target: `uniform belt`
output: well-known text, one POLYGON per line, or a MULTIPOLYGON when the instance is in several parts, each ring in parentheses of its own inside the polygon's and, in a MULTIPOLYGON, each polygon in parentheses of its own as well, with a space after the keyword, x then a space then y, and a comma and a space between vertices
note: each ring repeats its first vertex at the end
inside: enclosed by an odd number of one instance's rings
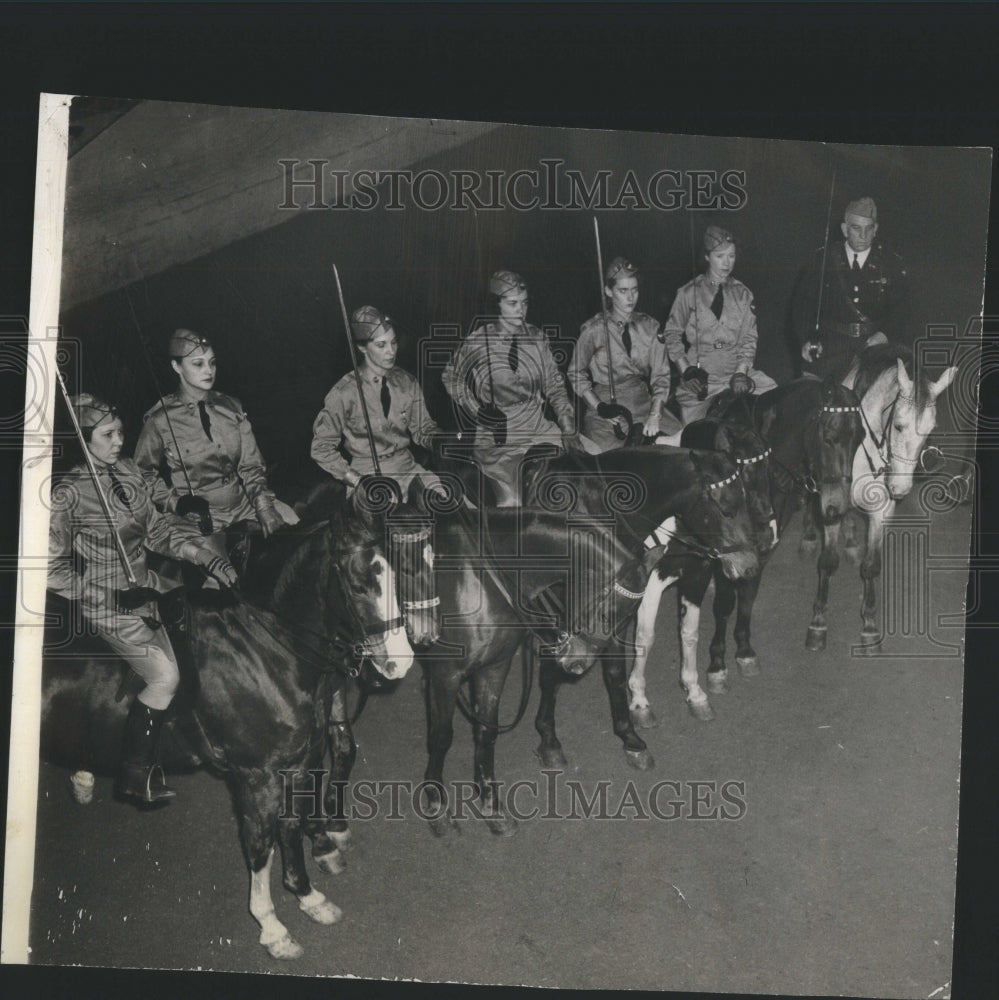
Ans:
POLYGON ((827 324, 827 329, 832 333, 840 336, 844 336, 854 339, 871 336, 875 331, 873 322, 868 320, 849 323, 831 323, 827 324))

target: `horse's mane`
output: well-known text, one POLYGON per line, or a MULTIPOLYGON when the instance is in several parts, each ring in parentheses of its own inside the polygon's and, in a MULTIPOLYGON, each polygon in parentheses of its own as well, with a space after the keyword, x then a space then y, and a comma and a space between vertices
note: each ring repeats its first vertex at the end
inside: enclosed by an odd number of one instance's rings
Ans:
POLYGON ((914 374, 913 356, 911 350, 903 346, 895 344, 885 344, 865 349, 860 356, 857 374, 854 383, 854 391, 857 397, 862 400, 866 394, 887 371, 896 369, 897 361, 901 359, 910 378, 914 381, 916 410, 921 412, 931 401, 928 378, 921 371, 914 374))

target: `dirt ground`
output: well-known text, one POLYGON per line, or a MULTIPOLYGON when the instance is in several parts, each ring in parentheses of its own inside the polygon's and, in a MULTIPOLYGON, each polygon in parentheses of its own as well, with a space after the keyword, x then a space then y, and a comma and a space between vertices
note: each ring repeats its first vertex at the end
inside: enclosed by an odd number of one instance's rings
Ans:
MULTIPOLYGON (((168 808, 146 815, 111 799, 111 780, 99 778, 93 805, 79 808, 67 796, 67 772, 42 766, 31 936, 32 962, 550 986, 862 995, 872 997, 950 996, 962 694, 961 629, 970 508, 934 513, 930 526, 915 495, 900 506, 895 550, 926 565, 889 573, 891 630, 880 658, 857 658, 860 583, 856 567, 844 563, 831 586, 828 649, 808 654, 803 644, 815 588, 814 568, 797 555, 798 519, 766 571, 753 624, 762 674, 742 680, 734 668, 731 692, 712 698, 718 718, 705 724, 690 717, 679 690, 675 600, 666 595, 649 672, 649 695, 662 723, 645 735, 657 765, 644 773, 630 769, 610 726, 606 695, 596 671, 562 689, 557 713, 569 771, 556 777, 555 811, 570 813, 570 779, 591 795, 604 779, 611 818, 529 818, 510 839, 493 836, 481 821, 466 820, 459 835, 436 840, 404 799, 401 818, 357 821, 346 873, 332 878, 310 868, 317 886, 345 911, 333 928, 311 924, 272 876, 277 913, 306 951, 298 962, 278 965, 258 944, 234 817, 223 783, 204 771, 173 780, 180 797, 168 808), (662 813, 681 812, 677 818, 635 818, 655 785, 668 779, 679 784, 658 798, 662 813), (730 797, 727 806, 717 792, 726 781, 730 797)), ((420 781, 425 763, 425 723, 418 668, 396 692, 371 702, 356 728, 359 751, 354 779, 420 781)), ((538 701, 535 689, 524 722, 498 742, 497 773, 505 782, 540 779, 532 717, 538 701)), ((472 778, 472 730, 459 717, 447 780, 472 778)), ((501 712, 508 719, 515 709, 520 679, 513 673, 501 712)), ((708 611, 702 620, 701 669, 707 666, 708 611)), ((523 793, 522 809, 539 803, 523 793)))

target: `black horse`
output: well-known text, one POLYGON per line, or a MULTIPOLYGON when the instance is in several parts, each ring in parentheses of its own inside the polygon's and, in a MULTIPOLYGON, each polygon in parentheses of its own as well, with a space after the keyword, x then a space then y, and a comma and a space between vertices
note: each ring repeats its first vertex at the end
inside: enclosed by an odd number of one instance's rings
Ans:
MULTIPOLYGON (((434 547, 441 612, 441 633, 438 642, 417 654, 425 671, 428 724, 428 761, 425 773, 424 813, 434 834, 443 835, 455 826, 443 777, 445 758, 453 740, 453 718, 462 683, 468 680, 475 746, 474 775, 480 813, 495 834, 510 835, 518 824, 504 809, 495 775, 495 743, 499 731, 498 704, 514 656, 520 649, 529 657, 536 642, 551 670, 583 673, 617 630, 621 618, 634 610, 652 564, 636 559, 632 549, 598 523, 569 523, 564 515, 518 508, 484 509, 474 512, 463 511, 436 517, 434 547)), ((518 718, 526 706, 527 684, 518 718)))
MULTIPOLYGON (((756 532, 748 511, 744 487, 737 463, 720 453, 655 446, 615 450, 596 456, 566 455, 533 472, 530 488, 531 503, 601 518, 628 546, 653 550, 656 563, 668 545, 719 563, 723 574, 732 580, 755 574, 758 565, 756 532)), ((610 701, 614 732, 622 741, 628 763, 640 769, 652 768, 654 762, 643 740, 637 735, 628 708, 626 653, 634 641, 617 634, 610 640, 600 662, 610 701)), ((541 699, 534 724, 541 738, 537 753, 545 767, 565 767, 565 758, 555 730, 555 705, 557 690, 565 676, 543 659, 540 671, 541 699)))
MULTIPOLYGON (((312 835, 322 868, 338 870, 337 840, 344 841, 340 828, 316 811, 312 771, 322 770, 329 742, 334 762, 330 788, 339 789, 349 773, 353 739, 336 728, 344 724, 342 691, 365 658, 389 677, 402 676, 414 661, 396 601, 394 572, 381 546, 381 526, 370 516, 358 515, 342 506, 334 510, 325 523, 306 526, 296 538, 277 541, 276 549, 291 551, 275 584, 283 598, 311 606, 323 622, 321 633, 292 627, 272 612, 228 596, 194 595, 188 617, 191 657, 174 704, 174 718, 163 731, 162 759, 170 770, 206 764, 224 773, 233 796, 250 877, 250 910, 261 926, 260 941, 274 958, 297 958, 302 950, 274 914, 269 882, 275 842, 280 846, 286 887, 298 897, 301 909, 313 920, 331 925, 341 912, 309 883, 302 838, 312 835)), ((101 772, 111 772, 118 766, 120 733, 129 707, 120 697, 123 665, 94 637, 81 640, 65 633, 48 635, 43 670, 42 754, 50 762, 101 772)))
MULTIPOLYGON (((774 500, 779 532, 783 532, 800 498, 805 502, 806 519, 821 527, 821 549, 818 561, 818 586, 805 646, 814 651, 825 646, 829 582, 839 565, 838 539, 843 518, 850 505, 855 455, 865 434, 857 395, 831 378, 821 381, 804 377, 757 397, 720 397, 713 412, 758 430, 772 448, 774 500)), ((750 644, 751 616, 759 585, 758 579, 733 588, 723 586, 716 590, 715 605, 716 630, 711 645, 710 677, 717 677, 717 690, 721 690, 727 673, 724 660, 726 627, 730 615, 738 600, 736 624, 737 662, 745 671, 745 662, 756 670, 756 655, 750 644)))

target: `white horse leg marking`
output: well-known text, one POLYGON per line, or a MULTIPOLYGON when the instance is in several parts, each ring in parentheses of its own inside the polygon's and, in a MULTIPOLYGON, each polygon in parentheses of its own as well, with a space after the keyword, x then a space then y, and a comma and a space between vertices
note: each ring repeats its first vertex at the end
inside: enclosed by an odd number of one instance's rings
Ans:
POLYGON ((699 685, 697 659, 700 613, 700 605, 693 604, 681 595, 680 599, 681 674, 681 684, 686 693, 686 698, 689 709, 696 718, 702 721, 711 721, 715 717, 707 695, 699 685))
POLYGON ((300 909, 312 920, 322 925, 331 925, 342 919, 343 914, 341 909, 331 902, 318 890, 314 888, 306 896, 300 897, 299 902, 300 909))
POLYGON ((272 847, 265 865, 257 872, 251 874, 249 910, 261 927, 260 942, 274 959, 298 959, 303 953, 303 949, 291 937, 287 929, 278 919, 274 911, 270 888, 270 878, 274 852, 272 847))
POLYGON ((628 680, 629 696, 629 709, 632 711, 649 709, 645 686, 645 669, 648 656, 655 638, 655 624, 663 592, 676 581, 677 577, 660 578, 658 571, 652 571, 637 613, 635 644, 636 648, 632 669, 628 680))

